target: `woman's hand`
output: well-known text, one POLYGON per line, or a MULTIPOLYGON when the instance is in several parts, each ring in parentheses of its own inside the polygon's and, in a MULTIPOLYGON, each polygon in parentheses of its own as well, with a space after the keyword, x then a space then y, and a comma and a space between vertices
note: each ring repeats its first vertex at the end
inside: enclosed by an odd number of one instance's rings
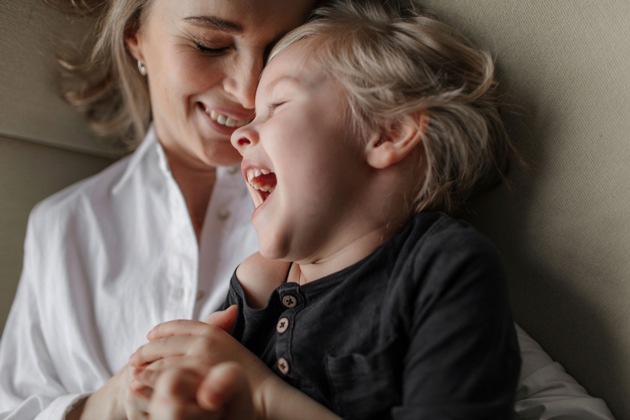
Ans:
POLYGON ((82 419, 108 419, 133 420, 146 418, 146 405, 142 402, 145 398, 139 399, 137 394, 130 386, 133 381, 133 372, 134 368, 129 365, 125 365, 98 390, 85 399, 81 401, 72 408, 65 418, 69 420, 82 419))

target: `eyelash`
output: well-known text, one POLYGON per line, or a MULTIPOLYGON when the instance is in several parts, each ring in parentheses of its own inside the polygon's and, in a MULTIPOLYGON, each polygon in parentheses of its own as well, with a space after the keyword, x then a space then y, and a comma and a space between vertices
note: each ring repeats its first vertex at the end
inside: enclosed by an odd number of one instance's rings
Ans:
POLYGON ((230 47, 216 48, 209 47, 199 42, 194 42, 195 48, 202 53, 208 55, 217 56, 215 55, 220 55, 227 51, 230 47))
POLYGON ((279 102, 271 103, 268 107, 269 112, 269 116, 272 116, 276 108, 286 103, 286 101, 283 101, 279 102))

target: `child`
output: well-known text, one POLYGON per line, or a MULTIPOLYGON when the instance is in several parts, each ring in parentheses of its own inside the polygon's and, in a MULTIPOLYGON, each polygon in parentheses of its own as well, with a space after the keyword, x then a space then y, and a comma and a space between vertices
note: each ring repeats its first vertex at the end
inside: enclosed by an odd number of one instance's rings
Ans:
POLYGON ((512 147, 498 113, 492 60, 450 27, 414 10, 376 2, 359 5, 348 2, 320 9, 311 22, 291 32, 274 48, 257 90, 255 120, 233 133, 232 143, 243 156, 242 169, 256 207, 251 220, 259 236, 260 253, 241 263, 234 276, 225 307, 237 304, 240 312, 231 333, 287 382, 341 416, 351 418, 424 418, 510 419, 520 364, 519 351, 508 305, 503 267, 493 246, 471 227, 448 216, 467 198, 501 178, 512 147))

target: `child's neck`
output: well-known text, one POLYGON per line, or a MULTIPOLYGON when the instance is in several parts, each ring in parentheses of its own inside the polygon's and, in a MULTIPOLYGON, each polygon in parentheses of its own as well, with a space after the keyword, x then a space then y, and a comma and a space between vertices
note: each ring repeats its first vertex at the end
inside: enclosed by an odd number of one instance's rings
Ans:
POLYGON ((371 254, 388 241, 401 230, 409 219, 409 217, 402 217, 398 220, 393 220, 359 234, 350 241, 331 253, 315 260, 309 261, 295 261, 291 269, 288 277, 288 281, 297 283, 303 285, 322 278, 340 271, 362 260, 371 254))

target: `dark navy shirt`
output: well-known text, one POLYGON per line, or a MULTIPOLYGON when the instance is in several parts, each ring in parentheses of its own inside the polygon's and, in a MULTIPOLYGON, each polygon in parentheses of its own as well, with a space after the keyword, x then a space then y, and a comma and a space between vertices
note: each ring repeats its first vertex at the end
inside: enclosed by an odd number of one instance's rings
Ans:
POLYGON ((508 303, 503 266, 493 245, 468 225, 440 213, 424 213, 414 216, 402 231, 365 259, 341 271, 303 286, 293 283, 285 283, 275 290, 264 309, 249 308, 237 279, 233 277, 225 306, 238 303, 239 315, 232 334, 289 383, 345 418, 368 419, 511 419, 520 363, 520 354, 508 303))

